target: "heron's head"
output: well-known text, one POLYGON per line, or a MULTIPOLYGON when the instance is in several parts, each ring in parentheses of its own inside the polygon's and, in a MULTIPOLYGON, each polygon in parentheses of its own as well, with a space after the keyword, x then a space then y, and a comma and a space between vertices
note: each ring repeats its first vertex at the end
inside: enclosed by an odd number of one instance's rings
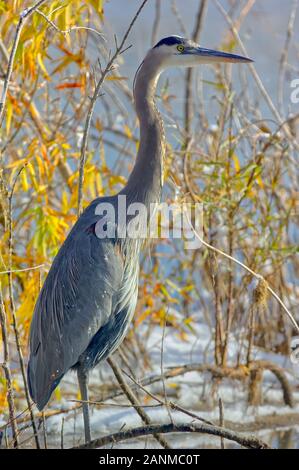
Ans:
POLYGON ((173 35, 160 40, 149 52, 147 58, 156 62, 159 64, 162 70, 171 66, 193 67, 202 64, 219 63, 223 62, 230 63, 248 63, 253 61, 246 57, 230 53, 218 51, 201 47, 192 41, 179 36, 173 35))

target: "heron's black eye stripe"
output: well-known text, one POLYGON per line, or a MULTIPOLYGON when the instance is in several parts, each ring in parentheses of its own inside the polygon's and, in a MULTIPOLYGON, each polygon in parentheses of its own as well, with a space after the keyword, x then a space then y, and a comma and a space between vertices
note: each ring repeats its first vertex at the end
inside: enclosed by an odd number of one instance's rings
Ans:
POLYGON ((178 36, 170 36, 165 38, 164 38, 159 41, 154 47, 155 48, 164 45, 173 46, 171 45, 181 44, 183 39, 178 36))

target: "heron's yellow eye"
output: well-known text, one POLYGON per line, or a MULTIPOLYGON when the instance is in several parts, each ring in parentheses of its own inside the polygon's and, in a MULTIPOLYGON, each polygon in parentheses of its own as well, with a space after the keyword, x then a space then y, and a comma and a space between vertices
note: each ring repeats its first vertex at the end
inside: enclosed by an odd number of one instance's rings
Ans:
POLYGON ((179 52, 183 52, 185 48, 183 48, 185 47, 181 44, 177 46, 177 49, 179 52))

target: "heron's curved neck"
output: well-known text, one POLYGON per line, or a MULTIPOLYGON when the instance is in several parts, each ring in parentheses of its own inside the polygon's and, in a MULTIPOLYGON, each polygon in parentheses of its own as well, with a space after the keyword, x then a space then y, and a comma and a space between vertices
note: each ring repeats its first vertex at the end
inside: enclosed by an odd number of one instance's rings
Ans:
POLYGON ((154 63, 146 58, 140 68, 136 76, 134 91, 135 106, 140 125, 140 141, 139 148, 135 164, 125 189, 125 193, 134 200, 148 205, 149 203, 156 202, 160 200, 163 181, 163 162, 165 151, 165 138, 163 122, 155 103, 155 94, 157 82, 161 72, 160 63, 154 63))

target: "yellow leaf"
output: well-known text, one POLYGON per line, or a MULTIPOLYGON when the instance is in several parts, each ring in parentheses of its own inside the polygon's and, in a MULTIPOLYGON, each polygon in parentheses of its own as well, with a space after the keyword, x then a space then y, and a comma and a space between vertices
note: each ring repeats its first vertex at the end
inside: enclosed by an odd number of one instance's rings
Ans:
POLYGON ((66 5, 65 12, 65 27, 67 31, 70 28, 71 24, 71 7, 70 3, 67 7, 66 5))
POLYGON ((26 158, 22 158, 24 159, 20 159, 15 161, 11 163, 6 165, 7 170, 8 169, 11 168, 15 168, 21 166, 23 166, 26 162, 27 161, 26 158))
POLYGON ((58 66, 54 69, 52 73, 55 74, 62 71, 62 70, 70 64, 72 63, 72 57, 66 56, 68 57, 64 57, 60 62, 58 66))
POLYGON ((43 161, 40 156, 37 155, 36 158, 37 163, 39 171, 39 176, 41 179, 44 175, 45 174, 43 161))
POLYGON ((120 183, 122 184, 126 184, 126 178, 121 175, 114 175, 110 177, 109 183, 112 187, 113 186, 120 183))
POLYGON ((34 188, 37 192, 39 189, 38 184, 35 176, 35 172, 34 167, 30 164, 28 164, 28 168, 31 178, 32 183, 33 183, 34 188))
POLYGON ((42 71, 43 72, 46 79, 49 80, 50 78, 43 61, 42 58, 41 53, 38 53, 37 56, 37 60, 40 67, 42 71))
POLYGON ((271 130, 269 128, 265 123, 261 123, 257 122, 257 125, 262 132, 267 134, 271 134, 271 130))
POLYGON ((256 179, 257 183, 260 187, 262 189, 264 189, 264 184, 262 180, 261 175, 258 175, 256 179))
POLYGON ((95 126, 95 128, 101 132, 103 130, 103 126, 100 120, 98 119, 96 119, 95 126))
POLYGON ((61 145, 63 149, 70 149, 71 147, 71 145, 67 143, 62 143, 62 145, 61 145))
POLYGON ((6 124, 6 130, 8 136, 10 130, 12 117, 13 109, 12 103, 9 99, 7 102, 7 107, 6 124))
POLYGON ((124 131, 127 137, 130 139, 132 138, 132 133, 130 128, 128 127, 130 126, 124 125, 124 131))
POLYGON ((152 311, 151 308, 147 308, 147 309, 143 311, 143 313, 138 316, 136 322, 136 326, 137 326, 143 322, 150 314, 151 316, 152 311))
POLYGON ((99 15, 102 20, 103 18, 103 0, 90 0, 90 2, 96 11, 99 15))
POLYGON ((175 389, 179 387, 179 385, 177 383, 171 382, 167 384, 169 385, 168 386, 171 388, 175 389))
POLYGON ((236 154, 233 154, 232 156, 234 163, 236 173, 239 173, 240 171, 240 167, 241 169, 240 165, 239 160, 236 154))
POLYGON ((24 169, 21 173, 21 181, 22 187, 25 192, 27 192, 29 187, 28 182, 26 171, 26 169, 24 169))
POLYGON ((96 188, 98 195, 102 195, 103 191, 102 179, 100 173, 98 173, 97 172, 95 181, 96 187, 96 188))
POLYGON ((127 77, 120 76, 114 75, 110 75, 105 79, 107 80, 114 81, 127 80, 127 77))
POLYGON ((68 209, 68 199, 66 191, 63 191, 62 196, 62 211, 63 213, 67 213, 68 209))
POLYGON ((55 397, 57 401, 61 401, 61 397, 62 399, 60 387, 59 385, 55 390, 55 397))

